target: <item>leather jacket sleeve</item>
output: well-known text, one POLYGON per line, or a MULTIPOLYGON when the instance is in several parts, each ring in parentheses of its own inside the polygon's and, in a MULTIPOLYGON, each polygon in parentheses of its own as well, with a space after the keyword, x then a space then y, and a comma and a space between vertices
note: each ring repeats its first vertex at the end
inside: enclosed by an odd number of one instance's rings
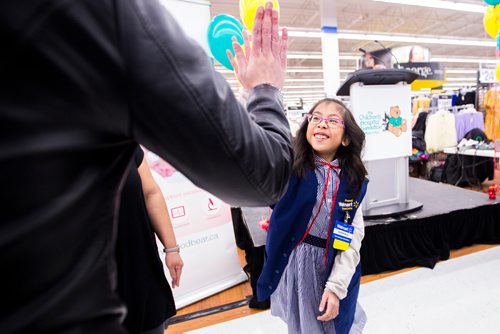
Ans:
POLYGON ((197 185, 204 188, 233 205, 258 206, 273 204, 284 194, 291 171, 292 152, 290 131, 283 109, 281 94, 277 89, 267 85, 260 85, 250 92, 247 110, 237 101, 225 79, 215 71, 206 54, 199 45, 186 36, 170 14, 156 0, 126 0, 117 3, 119 36, 128 78, 131 107, 130 128, 133 137, 139 142, 166 159, 197 185))

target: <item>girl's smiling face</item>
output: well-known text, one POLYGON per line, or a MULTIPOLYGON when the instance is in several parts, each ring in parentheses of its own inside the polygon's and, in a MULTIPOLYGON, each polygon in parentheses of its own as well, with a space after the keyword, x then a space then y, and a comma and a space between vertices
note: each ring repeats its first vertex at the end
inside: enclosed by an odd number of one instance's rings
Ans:
POLYGON ((339 105, 333 102, 325 102, 318 105, 313 111, 307 128, 306 137, 307 140, 317 155, 329 162, 332 162, 340 145, 346 146, 348 144, 344 139, 343 108, 339 105), (318 121, 318 117, 323 119, 318 121))

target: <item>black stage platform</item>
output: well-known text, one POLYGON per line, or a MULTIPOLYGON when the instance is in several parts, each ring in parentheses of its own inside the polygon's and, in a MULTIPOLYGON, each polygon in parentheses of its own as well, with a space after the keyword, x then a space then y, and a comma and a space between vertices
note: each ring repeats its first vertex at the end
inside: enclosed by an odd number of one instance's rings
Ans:
POLYGON ((478 243, 493 244, 500 243, 500 200, 488 200, 488 194, 464 189, 446 184, 432 182, 414 178, 409 178, 410 199, 423 203, 423 210, 399 217, 370 220, 365 220, 365 236, 361 250, 361 256, 363 275, 372 274, 415 266, 422 266, 432 268, 438 261, 449 259, 450 249, 456 249, 478 243))

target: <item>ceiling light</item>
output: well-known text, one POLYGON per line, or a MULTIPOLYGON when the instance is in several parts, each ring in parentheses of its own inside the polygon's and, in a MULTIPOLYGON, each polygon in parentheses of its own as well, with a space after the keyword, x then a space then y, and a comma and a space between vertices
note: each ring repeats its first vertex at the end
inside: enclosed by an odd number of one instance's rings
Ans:
POLYGON ((434 62, 442 62, 463 63, 488 63, 495 64, 499 61, 497 59, 487 58, 457 58, 449 57, 437 56, 435 57, 431 57, 431 61, 434 62))
POLYGON ((321 38, 323 35, 324 34, 320 31, 303 31, 299 30, 291 31, 289 29, 288 34, 288 36, 291 37, 295 37, 314 38, 321 38))
POLYGON ((462 38, 458 37, 454 38, 415 36, 411 35, 395 34, 392 35, 384 34, 364 33, 348 32, 339 32, 338 35, 339 39, 358 40, 371 40, 369 41, 377 40, 393 42, 400 42, 420 44, 433 44, 467 46, 496 47, 496 42, 484 39, 485 40, 478 40, 462 38))
POLYGON ((457 83, 453 82, 454 83, 447 84, 443 84, 443 87, 448 87, 446 88, 450 87, 465 86, 472 86, 473 84, 469 82, 468 83, 466 82, 461 82, 457 83))
POLYGON ((321 54, 288 54, 287 57, 287 59, 321 59, 323 58, 321 54))
MULTIPOLYGON (((324 88, 324 85, 316 85, 298 86, 286 86, 286 85, 282 88, 285 89, 299 89, 316 88, 324 88)), ((287 80, 284 81, 287 82, 287 80)))
POLYGON ((475 81, 473 82, 477 81, 477 78, 469 78, 460 77, 456 78, 446 78, 447 83, 449 81, 475 81))
POLYGON ((455 70, 451 69, 446 69, 446 73, 449 74, 477 74, 477 70, 473 70, 459 69, 455 70))
POLYGON ((374 0, 372 1, 400 4, 418 6, 436 8, 452 10, 479 13, 484 14, 486 10, 486 6, 475 4, 471 4, 451 1, 433 0, 417 0, 419 1, 411 0, 374 0))
POLYGON ((322 73, 323 71, 323 69, 291 69, 287 68, 286 72, 289 73, 295 73, 293 72, 302 73, 322 73))
POLYGON ((303 94, 283 94, 284 96, 284 98, 290 98, 294 97, 299 98, 307 98, 316 97, 320 98, 325 96, 325 94, 315 94, 305 93, 303 94))
POLYGON ((322 82, 325 80, 322 78, 315 78, 311 79, 303 78, 286 78, 285 81, 288 82, 322 82))
MULTIPOLYGON (((361 40, 372 41, 376 40, 392 42, 400 42, 420 44, 435 44, 454 45, 465 46, 488 47, 496 47, 496 42, 488 39, 473 39, 462 37, 449 37, 447 38, 439 36, 417 36, 406 34, 394 34, 374 33, 343 30, 339 30, 336 36, 340 39, 351 40, 361 40)), ((308 30, 302 30, 299 28, 289 28, 289 36, 292 37, 317 38, 321 38, 323 33, 318 30, 314 31, 308 30)))
POLYGON ((307 90, 289 91, 283 91, 284 95, 289 94, 293 94, 291 95, 298 94, 324 94, 324 90, 323 89, 320 89, 316 90, 307 90))

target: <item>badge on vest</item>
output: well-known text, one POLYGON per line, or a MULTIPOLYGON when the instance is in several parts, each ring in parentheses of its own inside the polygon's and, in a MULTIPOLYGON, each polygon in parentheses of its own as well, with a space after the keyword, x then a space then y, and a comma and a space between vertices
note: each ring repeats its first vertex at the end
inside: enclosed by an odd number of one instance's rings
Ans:
POLYGON ((352 208, 358 208, 359 204, 359 202, 355 201, 352 199, 346 199, 345 201, 339 202, 338 203, 340 208, 344 211, 350 211, 354 209, 352 208))
POLYGON ((347 250, 352 240, 354 232, 354 226, 348 224, 337 220, 335 223, 333 231, 333 239, 334 237, 333 248, 335 249, 344 251, 347 250))

